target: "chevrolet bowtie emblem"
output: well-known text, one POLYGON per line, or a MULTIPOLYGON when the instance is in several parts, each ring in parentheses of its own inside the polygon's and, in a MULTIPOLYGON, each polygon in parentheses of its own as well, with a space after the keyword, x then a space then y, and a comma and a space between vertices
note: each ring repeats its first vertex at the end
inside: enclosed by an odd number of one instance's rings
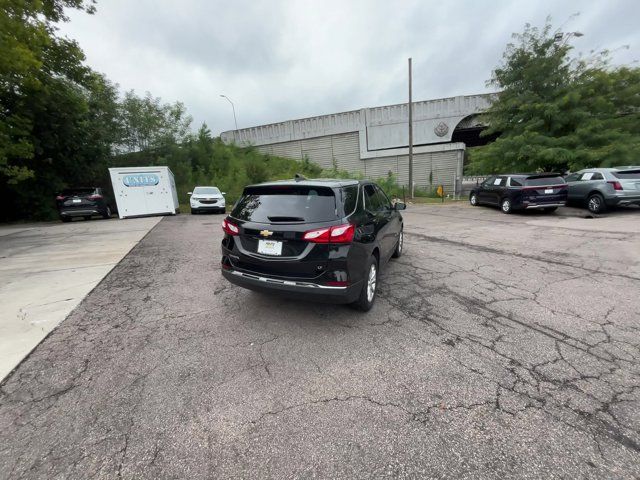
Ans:
POLYGON ((261 232, 260 230, 260 235, 265 237, 269 237, 270 236, 274 233, 268 230, 262 230, 261 232))

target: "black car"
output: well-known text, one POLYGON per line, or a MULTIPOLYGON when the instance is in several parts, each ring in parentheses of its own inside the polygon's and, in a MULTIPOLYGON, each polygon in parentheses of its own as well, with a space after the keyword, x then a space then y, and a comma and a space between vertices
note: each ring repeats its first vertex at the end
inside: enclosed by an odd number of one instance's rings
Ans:
POLYGON ((565 206, 568 194, 568 188, 566 182, 558 173, 541 173, 539 174, 510 174, 490 176, 481 184, 472 189, 469 199, 472 206, 485 205, 499 206, 504 213, 509 214, 516 210, 535 209, 540 209, 546 212, 552 212, 561 206, 565 206))
POLYGON ((56 202, 60 218, 63 222, 67 222, 71 221, 73 217, 82 217, 86 220, 90 220, 92 216, 98 215, 104 218, 110 218, 112 213, 112 202, 103 189, 99 187, 89 187, 87 188, 77 188, 65 189, 56 196, 56 202))
POLYGON ((320 179, 316 180, 297 179, 248 186, 222 224, 225 233, 222 243, 222 275, 231 282, 249 289, 283 294, 289 297, 336 303, 351 303, 365 311, 371 308, 375 299, 379 270, 391 257, 399 257, 403 250, 403 220, 399 211, 406 208, 404 203, 392 204, 380 187, 368 181, 320 179))

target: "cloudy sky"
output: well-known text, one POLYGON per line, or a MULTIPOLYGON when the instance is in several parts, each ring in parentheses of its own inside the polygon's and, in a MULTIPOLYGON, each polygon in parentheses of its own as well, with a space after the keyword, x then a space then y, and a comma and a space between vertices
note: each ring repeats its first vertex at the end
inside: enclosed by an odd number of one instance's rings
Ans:
POLYGON ((618 49, 614 56, 616 63, 631 63, 640 57, 640 4, 639 0, 549 1, 459 0, 455 1, 331 0, 214 1, 210 0, 98 0, 96 15, 70 11, 71 21, 61 27, 61 34, 77 39, 86 54, 88 64, 119 84, 122 90, 134 89, 141 94, 148 91, 168 102, 183 101, 194 120, 195 129, 205 121, 214 134, 234 128, 231 107, 219 94, 225 94, 235 102, 239 128, 285 120, 407 101, 407 57, 414 58, 414 100, 421 100, 485 92, 492 68, 497 64, 512 33, 521 31, 526 22, 541 26, 548 14, 563 31, 580 31, 585 35, 572 41, 577 51, 587 54, 594 49, 618 49))

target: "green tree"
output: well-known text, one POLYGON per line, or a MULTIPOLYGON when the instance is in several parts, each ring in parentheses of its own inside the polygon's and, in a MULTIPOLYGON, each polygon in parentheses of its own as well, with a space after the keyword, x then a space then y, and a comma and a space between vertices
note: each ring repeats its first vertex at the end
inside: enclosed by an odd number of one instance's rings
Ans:
POLYGON ((121 105, 121 118, 124 136, 121 147, 123 151, 133 152, 159 148, 188 140, 192 118, 187 114, 184 106, 180 101, 173 104, 163 104, 160 98, 154 97, 148 91, 144 97, 138 97, 133 90, 126 93, 121 105))
POLYGON ((83 84, 89 71, 82 63, 84 56, 76 42, 56 36, 56 23, 69 20, 64 14, 65 9, 74 8, 94 13, 94 2, 81 0, 55 0, 39 1, 17 0, 0 0, 0 174, 6 182, 13 183, 32 177, 35 173, 23 162, 37 154, 33 130, 35 120, 32 97, 42 94, 48 96, 45 90, 61 79, 83 84))
POLYGON ((483 115, 489 126, 482 135, 500 134, 495 142, 471 149, 469 172, 482 174, 509 171, 557 171, 574 170, 589 166, 602 166, 635 162, 640 152, 638 129, 640 106, 640 70, 626 67, 613 67, 609 65, 607 52, 601 52, 584 60, 571 58, 572 46, 547 23, 541 30, 526 24, 523 34, 514 34, 515 42, 507 45, 502 64, 494 70, 488 85, 500 90, 491 106, 483 115))

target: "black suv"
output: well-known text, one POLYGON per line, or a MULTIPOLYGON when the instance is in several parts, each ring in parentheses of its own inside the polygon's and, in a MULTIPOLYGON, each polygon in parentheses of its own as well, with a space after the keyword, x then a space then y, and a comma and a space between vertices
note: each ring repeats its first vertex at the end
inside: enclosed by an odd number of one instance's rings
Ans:
POLYGON ((249 289, 284 294, 289 297, 337 303, 351 303, 365 311, 371 308, 375 299, 379 269, 392 257, 400 257, 403 249, 403 220, 399 211, 406 208, 404 203, 392 204, 380 187, 368 181, 320 179, 314 180, 299 179, 291 181, 280 181, 247 186, 228 217, 221 223, 225 233, 222 243, 222 273, 230 282, 249 289))
POLYGON ((56 196, 56 203, 60 218, 63 222, 67 222, 71 221, 73 217, 82 217, 86 220, 90 220, 92 216, 99 215, 105 218, 110 218, 112 213, 112 202, 103 189, 98 187, 89 187, 87 188, 79 188, 65 189, 56 196))
POLYGON ((472 206, 477 206, 483 204, 497 206, 505 213, 509 214, 516 210, 535 209, 541 209, 545 212, 552 212, 561 206, 565 206, 568 194, 568 187, 564 179, 558 173, 541 173, 539 174, 510 174, 490 176, 481 184, 472 189, 469 199, 472 206))

